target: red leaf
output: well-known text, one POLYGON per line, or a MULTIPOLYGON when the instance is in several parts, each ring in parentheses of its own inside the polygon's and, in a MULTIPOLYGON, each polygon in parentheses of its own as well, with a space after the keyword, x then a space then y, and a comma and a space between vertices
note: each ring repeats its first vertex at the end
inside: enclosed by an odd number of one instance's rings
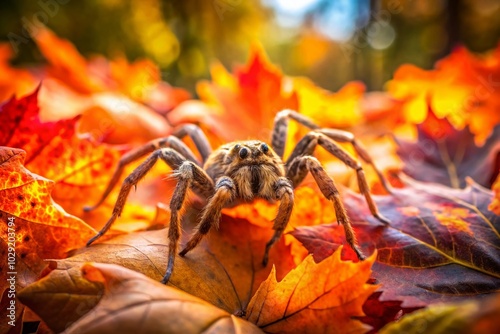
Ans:
POLYGON ((465 187, 465 178, 469 176, 480 184, 489 188, 498 173, 498 169, 495 165, 500 148, 500 126, 495 127, 491 135, 482 146, 477 146, 474 142, 474 136, 470 131, 468 126, 461 130, 457 130, 445 119, 438 119, 430 109, 425 121, 417 126, 418 134, 418 139, 416 143, 395 139, 399 146, 397 153, 404 162, 404 172, 417 180, 429 182, 434 182, 457 188, 465 187))

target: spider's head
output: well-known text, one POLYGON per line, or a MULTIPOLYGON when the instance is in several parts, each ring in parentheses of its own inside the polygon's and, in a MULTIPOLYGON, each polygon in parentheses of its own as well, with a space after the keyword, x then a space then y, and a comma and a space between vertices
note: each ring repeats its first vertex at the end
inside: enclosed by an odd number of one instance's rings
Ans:
POLYGON ((233 163, 244 165, 259 165, 263 164, 276 163, 277 155, 276 154, 269 145, 263 142, 255 140, 249 141, 244 141, 233 143, 229 145, 229 155, 233 163))

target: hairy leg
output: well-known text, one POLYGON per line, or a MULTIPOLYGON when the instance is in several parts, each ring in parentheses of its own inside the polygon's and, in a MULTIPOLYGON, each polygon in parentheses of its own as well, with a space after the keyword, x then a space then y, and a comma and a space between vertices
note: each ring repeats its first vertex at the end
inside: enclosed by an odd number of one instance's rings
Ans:
POLYGON ((174 130, 173 135, 178 138, 181 139, 187 135, 192 139, 196 147, 202 158, 202 162, 204 163, 212 151, 212 149, 209 143, 207 138, 201 129, 201 128, 194 124, 187 124, 179 127, 174 130))
MULTIPOLYGON (((376 205, 371 196, 368 184, 362 167, 360 163, 340 146, 331 139, 322 133, 317 131, 314 131, 309 133, 299 142, 286 163, 287 169, 292 170, 298 167, 292 167, 293 162, 299 157, 312 155, 316 146, 319 145, 336 157, 348 166, 356 171, 358 183, 361 194, 363 194, 370 210, 373 216, 385 224, 389 224, 389 221, 381 215, 376 205)), ((294 188, 302 181, 305 176, 304 173, 302 179, 295 176, 294 188)))
POLYGON ((339 224, 343 225, 346 237, 346 240, 350 246, 355 252, 358 258, 362 260, 365 258, 358 246, 354 230, 352 228, 349 218, 343 205, 341 199, 339 192, 332 178, 330 178, 318 160, 311 156, 301 156, 295 159, 294 159, 287 171, 287 176, 293 183, 295 187, 301 182, 308 172, 312 174, 322 193, 325 197, 333 203, 337 218, 339 224))
MULTIPOLYGON (((126 166, 144 156, 162 148, 171 148, 175 150, 188 160, 199 164, 196 158, 189 148, 178 138, 173 136, 162 138, 151 141, 138 148, 132 150, 123 155, 106 189, 99 200, 95 205, 84 207, 84 211, 88 212, 97 208, 105 201, 118 182, 126 166)), ((170 166, 173 168, 179 167, 177 166, 170 166)))
POLYGON ((171 215, 168 235, 169 241, 168 262, 166 272, 161 282, 165 284, 168 282, 172 273, 176 254, 177 254, 178 244, 180 237, 180 213, 186 198, 188 189, 195 184, 208 184, 213 193, 213 183, 209 176, 198 166, 189 161, 185 161, 181 165, 175 172, 175 176, 177 180, 177 184, 172 197, 170 204, 171 215))
MULTIPOLYGON (((300 124, 310 129, 323 134, 328 137, 336 141, 350 143, 362 160, 371 165, 374 169, 381 183, 387 192, 391 193, 392 189, 385 177, 377 167, 364 147, 357 141, 352 133, 345 131, 325 128, 321 128, 310 119, 303 115, 292 110, 287 109, 278 113, 275 118, 272 139, 272 146, 276 153, 282 158, 284 153, 286 140, 287 139, 288 123, 289 119, 293 119, 300 124)), ((296 157, 294 155, 289 161, 296 157)), ((306 154, 313 154, 311 152, 306 154)))
POLYGON ((201 220, 197 227, 195 232, 179 255, 184 256, 199 244, 205 235, 209 232, 212 227, 218 227, 221 216, 221 211, 235 196, 236 189, 233 181, 228 177, 224 176, 217 180, 215 187, 215 193, 210 199, 202 214, 201 220))
POLYGON ((277 215, 274 221, 273 230, 274 228, 275 232, 273 236, 266 245, 265 251, 262 264, 266 267, 268 262, 269 256, 269 252, 271 248, 280 238, 288 223, 293 209, 294 201, 294 195, 292 185, 288 179, 284 178, 280 178, 277 182, 275 186, 276 190, 276 196, 280 201, 277 215))

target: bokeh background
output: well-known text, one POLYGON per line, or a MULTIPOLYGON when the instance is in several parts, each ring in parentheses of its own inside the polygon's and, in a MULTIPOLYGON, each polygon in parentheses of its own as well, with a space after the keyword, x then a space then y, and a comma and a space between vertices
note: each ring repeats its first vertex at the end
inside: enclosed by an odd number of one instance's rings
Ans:
POLYGON ((228 67, 246 62, 250 45, 254 41, 261 42, 273 63, 280 65, 286 74, 307 76, 324 88, 336 90, 350 80, 362 80, 370 90, 380 90, 396 69, 403 63, 411 63, 423 68, 431 68, 436 60, 449 53, 453 47, 462 44, 476 53, 496 47, 500 36, 500 0, 292 0, 185 0, 179 1, 157 0, 89 0, 85 1, 67 0, 1 0, 0 5, 0 40, 15 42, 17 51, 15 64, 38 64, 44 61, 33 41, 25 37, 30 29, 40 21, 60 36, 73 42, 83 55, 103 54, 109 58, 124 55, 129 59, 150 58, 161 67, 163 79, 173 85, 183 87, 193 92, 196 80, 209 77, 209 66, 216 59, 228 67))

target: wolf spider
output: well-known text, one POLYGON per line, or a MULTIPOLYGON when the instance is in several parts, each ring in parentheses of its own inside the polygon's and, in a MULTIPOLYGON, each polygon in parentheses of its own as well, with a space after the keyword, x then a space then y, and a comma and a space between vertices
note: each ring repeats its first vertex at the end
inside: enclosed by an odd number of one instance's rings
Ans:
POLYGON ((310 171, 324 196, 333 202, 338 222, 343 225, 347 242, 361 260, 365 258, 357 244, 355 234, 340 198, 339 192, 333 180, 327 174, 318 160, 312 156, 317 144, 356 171, 360 192, 364 195, 372 215, 385 224, 390 223, 379 212, 370 194, 368 185, 361 164, 334 141, 349 142, 363 161, 372 165, 386 190, 390 192, 390 187, 382 174, 376 167, 366 150, 357 142, 352 133, 334 129, 322 129, 306 117, 292 110, 282 110, 275 118, 271 144, 272 148, 265 143, 257 140, 240 141, 224 144, 213 152, 203 132, 196 125, 190 124, 182 126, 170 136, 152 141, 124 155, 120 160, 117 169, 98 203, 92 207, 86 207, 85 211, 90 211, 102 204, 118 181, 125 166, 151 152, 153 153, 125 179, 120 190, 112 215, 100 232, 88 241, 89 246, 106 232, 121 213, 131 188, 151 169, 159 158, 173 169, 177 183, 170 204, 171 214, 168 234, 169 242, 168 263, 162 283, 167 283, 172 273, 176 253, 180 236, 180 220, 179 213, 185 201, 188 188, 208 200, 194 234, 179 255, 184 256, 190 251, 195 248, 212 227, 218 227, 222 209, 227 206, 250 201, 257 197, 270 201, 280 200, 279 208, 273 226, 274 234, 266 245, 262 265, 267 266, 270 248, 279 240, 290 218, 294 202, 294 190, 310 171), (286 161, 282 160, 284 152, 289 118, 294 120, 312 130, 300 140, 286 161), (186 135, 192 139, 204 163, 200 163, 193 153, 181 140, 186 135))

